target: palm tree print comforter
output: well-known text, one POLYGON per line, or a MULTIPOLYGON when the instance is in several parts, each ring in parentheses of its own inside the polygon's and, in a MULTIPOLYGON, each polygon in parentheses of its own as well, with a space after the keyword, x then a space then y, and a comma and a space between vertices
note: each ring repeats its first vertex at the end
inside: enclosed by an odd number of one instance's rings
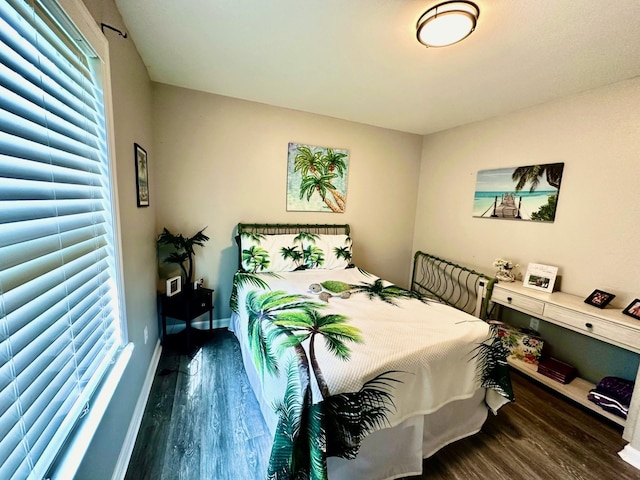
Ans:
POLYGON ((426 300, 357 268, 340 270, 309 270, 279 273, 236 273, 231 308, 241 319, 238 337, 248 342, 254 364, 261 378, 263 393, 278 417, 267 479, 327 479, 326 460, 328 456, 355 457, 364 438, 371 432, 396 425, 412 416, 434 412, 453 400, 469 398, 480 388, 487 388, 487 405, 495 411, 512 398, 505 351, 487 323, 445 305, 426 300))

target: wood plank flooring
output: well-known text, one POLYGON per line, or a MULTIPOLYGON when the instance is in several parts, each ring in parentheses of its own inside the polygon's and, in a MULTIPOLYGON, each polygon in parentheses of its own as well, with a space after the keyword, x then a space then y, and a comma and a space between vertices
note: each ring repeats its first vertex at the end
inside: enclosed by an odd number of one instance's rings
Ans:
MULTIPOLYGON (((126 476, 127 480, 161 479, 166 480, 260 480, 264 478, 270 450, 270 440, 243 367, 239 347, 233 334, 225 330, 216 330, 213 334, 201 333, 205 344, 193 355, 181 355, 169 346, 164 349, 126 476)), ((623 461, 617 454, 626 443, 621 437, 621 428, 565 400, 515 372, 512 376, 517 402, 504 407, 495 418, 491 413, 480 434, 448 446, 424 462, 424 475, 404 480, 480 480, 627 480, 640 479, 640 471, 623 461)))

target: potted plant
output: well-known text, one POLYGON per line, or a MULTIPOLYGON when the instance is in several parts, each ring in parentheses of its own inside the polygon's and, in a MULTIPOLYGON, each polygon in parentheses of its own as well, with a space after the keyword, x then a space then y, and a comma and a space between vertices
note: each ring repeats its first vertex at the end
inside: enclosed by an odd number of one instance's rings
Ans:
POLYGON ((192 286, 193 269, 194 265, 193 258, 195 254, 194 248, 198 246, 202 247, 210 238, 203 233, 207 227, 205 227, 191 237, 186 237, 181 234, 173 234, 168 229, 164 228, 162 233, 158 236, 157 243, 158 246, 167 245, 174 249, 164 260, 165 263, 175 263, 179 265, 184 275, 187 288, 192 286))

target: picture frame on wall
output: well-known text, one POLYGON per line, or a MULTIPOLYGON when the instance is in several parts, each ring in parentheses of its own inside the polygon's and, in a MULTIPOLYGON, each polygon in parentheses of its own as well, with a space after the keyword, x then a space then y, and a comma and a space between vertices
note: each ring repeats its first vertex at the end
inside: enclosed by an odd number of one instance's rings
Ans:
POLYGON ((149 200, 148 166, 148 158, 146 150, 136 143, 134 143, 134 154, 136 177, 137 207, 148 207, 150 203, 149 200))
POLYGON ((558 267, 534 263, 529 263, 527 269, 523 282, 523 286, 529 288, 549 293, 553 292, 558 270, 558 267))
POLYGON ((182 280, 181 276, 176 276, 170 278, 166 280, 166 296, 169 297, 173 296, 181 292, 182 286, 182 280))
POLYGON ((584 301, 584 302, 591 305, 601 309, 605 308, 615 297, 615 295, 598 289, 595 289, 584 301))
POLYGON ((638 320, 640 320, 640 298, 636 298, 623 310, 623 314, 630 316, 638 320))

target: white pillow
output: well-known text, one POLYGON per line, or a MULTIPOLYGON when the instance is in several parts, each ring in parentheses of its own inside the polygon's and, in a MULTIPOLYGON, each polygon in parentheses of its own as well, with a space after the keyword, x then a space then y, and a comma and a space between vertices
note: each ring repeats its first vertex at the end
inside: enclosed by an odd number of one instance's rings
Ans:
POLYGON ((295 270, 304 264, 302 250, 302 246, 297 235, 292 234, 274 235, 243 233, 240 237, 241 263, 243 270, 250 272, 286 272, 295 270))
POLYGON ((348 235, 312 234, 301 234, 302 240, 302 249, 304 257, 304 263, 307 268, 313 268, 333 270, 334 269, 346 269, 351 262, 352 254, 352 240, 348 235))

